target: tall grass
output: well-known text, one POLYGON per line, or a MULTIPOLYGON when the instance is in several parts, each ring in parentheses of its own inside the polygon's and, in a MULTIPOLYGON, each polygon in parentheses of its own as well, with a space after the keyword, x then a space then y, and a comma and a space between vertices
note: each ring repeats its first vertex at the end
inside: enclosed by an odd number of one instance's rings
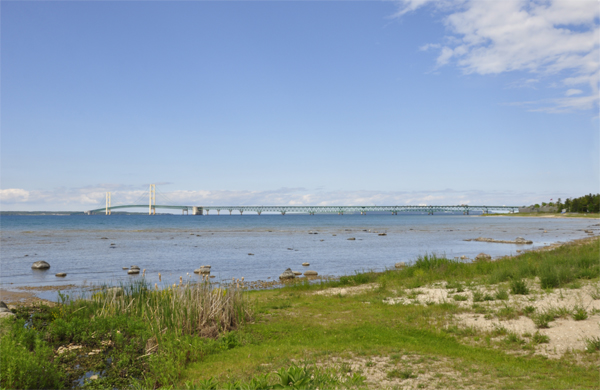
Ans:
POLYGON ((232 284, 226 288, 218 288, 208 280, 198 283, 188 283, 170 286, 161 290, 151 288, 144 279, 121 287, 123 290, 105 289, 93 295, 92 302, 95 307, 96 315, 100 317, 111 317, 119 315, 123 315, 140 318, 147 322, 155 335, 159 335, 166 330, 175 331, 180 334, 196 335, 213 338, 228 331, 235 329, 244 322, 251 318, 251 311, 239 285, 232 284))

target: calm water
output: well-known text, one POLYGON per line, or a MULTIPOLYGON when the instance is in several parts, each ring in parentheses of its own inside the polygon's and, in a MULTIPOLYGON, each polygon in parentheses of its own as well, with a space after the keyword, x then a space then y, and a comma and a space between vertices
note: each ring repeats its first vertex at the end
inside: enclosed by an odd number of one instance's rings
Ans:
POLYGON ((482 251, 495 257, 515 253, 517 249, 527 249, 555 242, 585 237, 584 229, 598 229, 597 220, 488 217, 453 215, 373 215, 310 215, 178 216, 173 215, 51 216, 2 216, 1 221, 1 287, 8 289, 24 286, 39 286, 92 283, 117 283, 131 278, 121 268, 136 265, 147 270, 147 277, 153 283, 158 281, 158 272, 162 273, 164 282, 175 283, 201 265, 210 264, 217 280, 244 277, 248 280, 275 278, 287 268, 303 271, 302 262, 310 262, 310 268, 322 275, 341 275, 363 270, 383 270, 402 260, 409 263, 425 253, 444 254, 450 258, 465 255, 472 258, 482 251), (533 241, 534 245, 521 245, 469 242, 463 240, 480 236, 501 239, 514 239, 519 236, 533 241), (44 260, 52 264, 49 271, 34 271, 29 267, 36 260, 44 260), (56 272, 67 272, 67 278, 54 277, 56 272), (387 232, 387 236, 381 236, 367 231, 387 232))

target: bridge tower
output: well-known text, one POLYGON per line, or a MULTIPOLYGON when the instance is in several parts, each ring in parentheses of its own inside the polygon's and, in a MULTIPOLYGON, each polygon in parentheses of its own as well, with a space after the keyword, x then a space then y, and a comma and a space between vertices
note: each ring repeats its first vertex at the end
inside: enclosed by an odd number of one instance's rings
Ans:
POLYGON ((156 199, 156 191, 155 184, 150 184, 149 191, 149 215, 155 215, 155 211, 156 199))
POLYGON ((106 206, 105 211, 106 215, 111 215, 111 192, 106 192, 106 206))

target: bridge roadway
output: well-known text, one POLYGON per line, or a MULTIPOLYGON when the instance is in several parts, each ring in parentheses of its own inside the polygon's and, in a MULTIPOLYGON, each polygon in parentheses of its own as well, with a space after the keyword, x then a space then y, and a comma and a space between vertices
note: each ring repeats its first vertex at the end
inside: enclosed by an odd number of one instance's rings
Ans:
POLYGON ((369 212, 389 212, 395 216, 400 212, 426 212, 431 215, 434 213, 445 212, 461 212, 468 215, 471 211, 480 211, 486 213, 492 211, 513 213, 518 210, 518 206, 472 206, 468 205, 448 206, 187 206, 153 205, 146 204, 144 205, 124 205, 107 207, 86 211, 86 214, 91 214, 105 212, 112 210, 129 208, 164 209, 180 209, 183 213, 187 213, 191 210, 194 215, 208 215, 210 211, 216 211, 218 215, 222 211, 229 211, 230 215, 235 211, 239 212, 242 216, 244 212, 256 212, 259 216, 264 212, 277 212, 283 215, 290 213, 307 213, 311 215, 319 213, 339 214, 360 212, 362 214, 369 212))

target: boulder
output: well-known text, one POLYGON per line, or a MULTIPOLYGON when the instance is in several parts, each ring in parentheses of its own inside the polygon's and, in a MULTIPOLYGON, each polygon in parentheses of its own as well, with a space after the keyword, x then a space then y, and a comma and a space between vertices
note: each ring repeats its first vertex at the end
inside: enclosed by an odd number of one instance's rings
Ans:
POLYGON ((490 261, 492 259, 491 255, 483 253, 479 253, 475 258, 475 260, 480 261, 490 261))
POLYGON ((387 234, 385 233, 379 233, 378 236, 387 236, 387 234))
POLYGON ((395 268, 404 268, 406 265, 406 263, 404 262, 399 262, 395 264, 395 268))
POLYGON ((202 267, 195 270, 194 269, 194 273, 199 274, 210 274, 211 270, 210 268, 206 267, 202 267))
POLYGON ((279 277, 279 279, 282 280, 294 279, 295 277, 295 275, 293 271, 289 268, 288 267, 279 277))
POLYGON ((349 238, 346 240, 357 240, 353 237, 349 238))
POLYGON ((253 256, 255 254, 251 253, 248 253, 249 256, 253 256))
POLYGON ((305 262, 301 264, 303 265, 301 266, 310 266, 310 263, 306 262, 305 262))
POLYGON ((309 270, 304 273, 305 276, 316 276, 319 274, 315 271, 309 270))
POLYGON ((0 318, 7 318, 14 317, 14 314, 12 312, 8 311, 9 312, 0 312, 0 318))
POLYGON ((67 274, 63 272, 64 273, 58 273, 54 275, 57 277, 66 277, 67 275, 67 274))
POLYGON ((36 269, 40 270, 44 269, 48 269, 50 268, 50 264, 45 261, 38 261, 34 263, 33 264, 31 267, 32 269, 36 269))
POLYGON ((140 267, 136 265, 132 265, 130 268, 131 270, 135 269, 140 270, 140 267))
POLYGON ((0 301, 0 312, 10 312, 10 310, 6 304, 4 302, 0 301))
POLYGON ((135 269, 137 268, 131 268, 133 269, 128 270, 128 274, 132 275, 137 274, 141 273, 139 268, 135 269))
POLYGON ((122 267, 123 270, 127 270, 130 268, 126 267, 122 267))
POLYGON ((302 272, 297 271, 293 271, 294 275, 297 276, 303 275, 302 274, 302 272))
POLYGON ((464 260, 465 259, 467 258, 465 257, 467 256, 463 255, 459 257, 464 260))

